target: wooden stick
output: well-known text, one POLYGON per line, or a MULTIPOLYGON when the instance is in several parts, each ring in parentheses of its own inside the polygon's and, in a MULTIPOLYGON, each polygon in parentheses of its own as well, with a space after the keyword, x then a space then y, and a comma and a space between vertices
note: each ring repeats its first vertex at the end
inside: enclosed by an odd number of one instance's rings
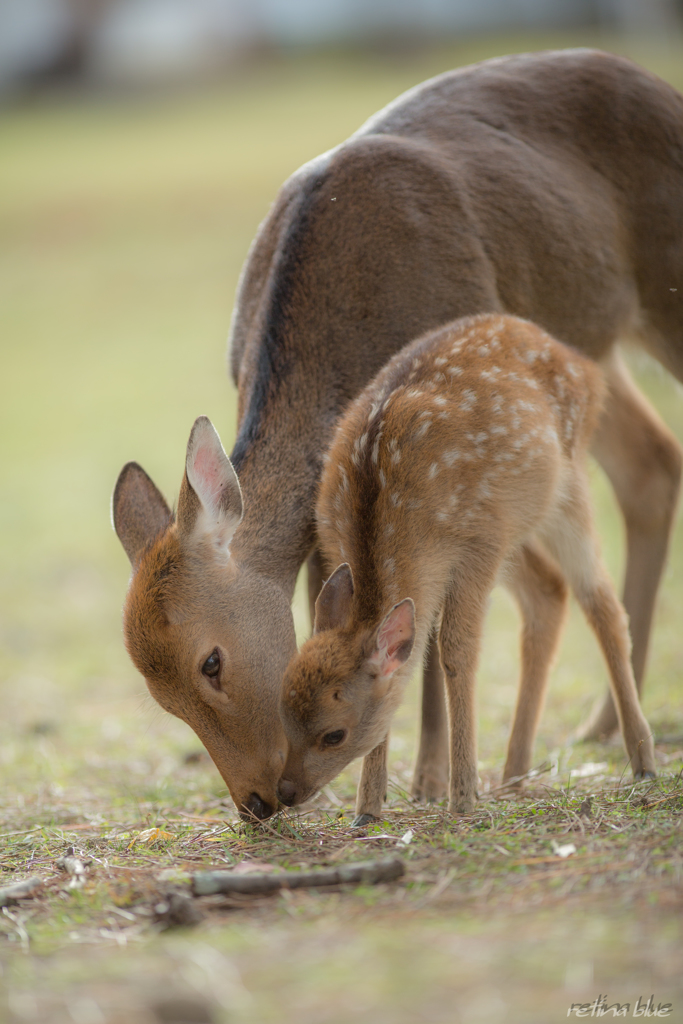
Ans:
POLYGON ((335 868, 320 869, 309 871, 241 874, 225 871, 201 872, 195 874, 192 879, 193 891, 196 896, 220 893, 266 893, 278 890, 344 884, 375 884, 379 882, 395 880, 404 874, 405 868, 403 860, 397 856, 390 856, 376 860, 352 863, 335 868))
POLYGON ((678 798, 681 798, 682 794, 679 792, 670 794, 660 799, 655 801, 649 802, 644 801, 643 804, 644 809, 649 809, 657 805, 670 800, 678 798))
POLYGON ((15 883, 0 889, 0 907, 9 905, 20 899, 33 896, 35 891, 43 885, 43 879, 37 876, 33 876, 23 881, 15 883))

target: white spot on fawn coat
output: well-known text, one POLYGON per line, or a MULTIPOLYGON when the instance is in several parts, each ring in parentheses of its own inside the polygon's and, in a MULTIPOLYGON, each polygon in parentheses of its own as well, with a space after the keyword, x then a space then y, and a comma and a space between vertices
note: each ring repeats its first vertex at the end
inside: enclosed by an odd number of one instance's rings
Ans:
POLYGON ((378 461, 378 457, 380 437, 378 436, 373 446, 372 453, 372 462, 376 465, 378 461))
POLYGON ((457 450, 452 450, 442 454, 441 459, 449 468, 461 457, 461 453, 457 450))
POLYGON ((474 406, 476 404, 477 398, 476 394, 470 389, 464 389, 462 393, 462 400, 459 405, 460 409, 465 412, 470 411, 474 406))

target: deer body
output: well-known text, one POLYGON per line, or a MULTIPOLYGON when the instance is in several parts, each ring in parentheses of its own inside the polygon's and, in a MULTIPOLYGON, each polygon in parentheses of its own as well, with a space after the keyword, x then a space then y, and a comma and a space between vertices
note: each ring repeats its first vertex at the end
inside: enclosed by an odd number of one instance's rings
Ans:
MULTIPOLYGON (((123 470, 114 495, 114 522, 134 569, 124 614, 124 631, 129 652, 159 702, 192 725, 206 744, 240 809, 263 816, 274 809, 285 744, 277 710, 281 675, 296 647, 289 605, 299 567, 308 556, 312 598, 321 580, 313 512, 324 451, 340 414, 388 359, 413 338, 464 315, 505 311, 529 318, 606 366, 609 394, 593 449, 611 479, 626 521, 628 552, 625 598, 634 641, 633 662, 641 680, 654 600, 664 560, 679 486, 679 445, 633 385, 614 351, 615 342, 632 335, 683 380, 683 100, 672 88, 623 59, 590 51, 566 51, 498 59, 441 76, 400 97, 341 146, 306 165, 285 184, 256 238, 242 274, 232 328, 232 371, 239 390, 238 433, 229 464, 215 435, 201 422, 192 432, 176 518, 141 467, 131 463, 123 470), (227 528, 213 482, 198 470, 208 459, 228 494, 240 477, 242 518, 227 528)), ((446 750, 441 677, 432 645, 425 680, 425 730, 416 772, 415 795, 440 797, 446 750)), ((593 731, 609 732, 616 720, 608 704, 593 731)))
POLYGON ((318 534, 329 565, 342 563, 320 592, 314 635, 287 669, 282 688, 282 715, 290 747, 280 790, 289 803, 302 802, 354 757, 376 751, 359 788, 357 814, 376 816, 380 813, 388 731, 408 678, 422 661, 430 632, 437 624, 450 718, 450 808, 458 812, 471 810, 476 794, 475 672, 487 597, 501 577, 518 597, 524 618, 526 643, 517 718, 506 766, 506 778, 530 768, 531 745, 561 621, 565 592, 558 564, 592 624, 605 653, 626 747, 635 775, 654 774, 654 752, 649 728, 640 710, 630 663, 626 620, 601 561, 593 531, 584 463, 586 450, 600 414, 604 387, 598 367, 527 322, 497 314, 461 320, 421 338, 393 358, 342 417, 330 450, 317 507, 318 534), (541 607, 550 591, 554 615, 541 607))

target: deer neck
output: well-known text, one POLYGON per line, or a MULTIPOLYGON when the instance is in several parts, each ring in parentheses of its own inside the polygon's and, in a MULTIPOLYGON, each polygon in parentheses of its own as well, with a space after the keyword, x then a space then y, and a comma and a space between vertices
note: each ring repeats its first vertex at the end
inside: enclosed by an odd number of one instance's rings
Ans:
POLYGON ((324 455, 332 432, 333 417, 323 415, 314 403, 302 402, 302 395, 309 389, 292 379, 278 389, 276 396, 258 411, 257 419, 243 418, 231 458, 243 493, 244 515, 232 544, 232 554, 236 561, 293 593, 298 572, 315 544, 314 503, 324 455))

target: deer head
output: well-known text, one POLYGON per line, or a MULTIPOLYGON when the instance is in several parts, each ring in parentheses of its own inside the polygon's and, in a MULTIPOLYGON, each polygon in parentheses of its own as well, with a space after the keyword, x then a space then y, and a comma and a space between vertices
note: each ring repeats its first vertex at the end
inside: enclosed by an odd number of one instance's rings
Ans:
POLYGON ((289 596, 271 581, 241 566, 231 553, 231 544, 244 510, 238 478, 209 419, 201 416, 194 424, 188 444, 185 469, 175 518, 150 478, 137 463, 128 463, 120 474, 113 496, 113 524, 134 569, 124 607, 124 637, 127 650, 158 704, 190 725, 208 750, 243 817, 267 818, 277 807, 277 784, 284 762, 285 741, 278 714, 279 681, 296 646, 289 596))
POLYGON ((358 621, 354 615, 354 586, 350 566, 346 563, 339 566, 323 587, 316 603, 314 634, 288 666, 282 685, 281 715, 289 744, 289 751, 280 787, 281 800, 290 805, 303 802, 333 778, 352 760, 368 753, 386 737, 391 719, 400 701, 408 672, 407 665, 415 643, 415 605, 408 597, 393 606, 376 626, 358 621))

